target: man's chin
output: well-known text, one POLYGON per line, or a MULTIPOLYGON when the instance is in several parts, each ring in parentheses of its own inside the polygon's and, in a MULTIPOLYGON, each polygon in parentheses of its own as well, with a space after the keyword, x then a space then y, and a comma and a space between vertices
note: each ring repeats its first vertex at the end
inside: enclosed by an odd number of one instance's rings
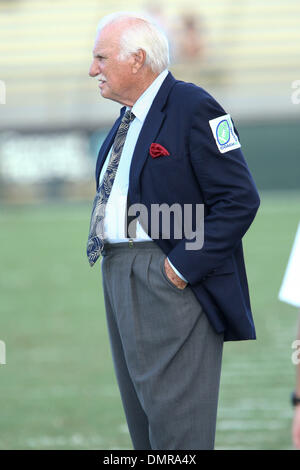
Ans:
POLYGON ((116 96, 109 91, 111 90, 105 90, 102 88, 100 88, 100 92, 101 96, 105 99, 109 99, 110 100, 118 103, 122 105, 123 106, 125 105, 124 101, 118 96, 116 96))
POLYGON ((110 95, 107 89, 106 91, 105 88, 100 88, 100 93, 102 97, 107 99, 110 98, 110 95))

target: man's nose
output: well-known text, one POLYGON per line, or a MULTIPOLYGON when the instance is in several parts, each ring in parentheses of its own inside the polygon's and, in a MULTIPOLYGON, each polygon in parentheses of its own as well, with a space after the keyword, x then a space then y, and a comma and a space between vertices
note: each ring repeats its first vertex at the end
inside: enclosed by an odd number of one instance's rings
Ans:
POLYGON ((100 72, 99 67, 96 62, 97 61, 93 60, 89 70, 89 76, 93 77, 97 76, 100 72))

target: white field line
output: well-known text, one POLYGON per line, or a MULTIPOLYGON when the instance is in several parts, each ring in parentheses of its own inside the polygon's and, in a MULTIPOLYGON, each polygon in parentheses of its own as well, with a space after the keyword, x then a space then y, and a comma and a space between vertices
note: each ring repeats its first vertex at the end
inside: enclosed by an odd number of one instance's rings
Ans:
POLYGON ((230 420, 222 421, 222 420, 217 424, 217 428, 219 431, 230 430, 240 430, 245 431, 250 430, 248 431, 255 430, 275 430, 284 428, 282 421, 278 420, 264 420, 260 421, 238 420, 230 420))
POLYGON ((68 437, 66 436, 49 436, 31 437, 26 440, 26 445, 31 448, 57 447, 70 446, 83 446, 87 447, 98 446, 102 445, 104 441, 101 436, 90 436, 86 437, 78 433, 79 434, 74 434, 68 437))

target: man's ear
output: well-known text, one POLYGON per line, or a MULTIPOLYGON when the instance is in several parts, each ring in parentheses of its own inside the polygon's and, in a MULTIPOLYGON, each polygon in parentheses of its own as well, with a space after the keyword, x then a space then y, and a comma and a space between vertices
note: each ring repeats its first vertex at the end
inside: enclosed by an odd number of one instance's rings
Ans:
POLYGON ((144 64, 146 59, 146 53, 143 49, 139 49, 138 51, 132 54, 133 61, 132 70, 133 73, 136 74, 144 64))

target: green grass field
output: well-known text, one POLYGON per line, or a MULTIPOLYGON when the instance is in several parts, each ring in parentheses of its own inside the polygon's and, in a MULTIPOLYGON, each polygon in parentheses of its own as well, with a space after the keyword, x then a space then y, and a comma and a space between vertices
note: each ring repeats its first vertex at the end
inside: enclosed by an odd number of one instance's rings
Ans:
MULTIPOLYGON (((0 339, 6 342, 7 364, 0 367, 0 449, 131 449, 131 444, 114 375, 105 320, 99 264, 91 271, 85 258, 85 248, 91 204, 58 204, 29 207, 16 207, 0 206, 0 247, 1 259, 0 290, 1 294, 0 339)), ((277 301, 278 293, 300 216, 300 193, 263 193, 261 208, 255 221, 244 240, 248 276, 258 339, 254 341, 225 343, 216 439, 216 449, 292 449, 290 432, 292 412, 289 402, 289 395, 294 385, 295 366, 291 362, 291 343, 295 339, 298 315, 297 309, 277 301)))

